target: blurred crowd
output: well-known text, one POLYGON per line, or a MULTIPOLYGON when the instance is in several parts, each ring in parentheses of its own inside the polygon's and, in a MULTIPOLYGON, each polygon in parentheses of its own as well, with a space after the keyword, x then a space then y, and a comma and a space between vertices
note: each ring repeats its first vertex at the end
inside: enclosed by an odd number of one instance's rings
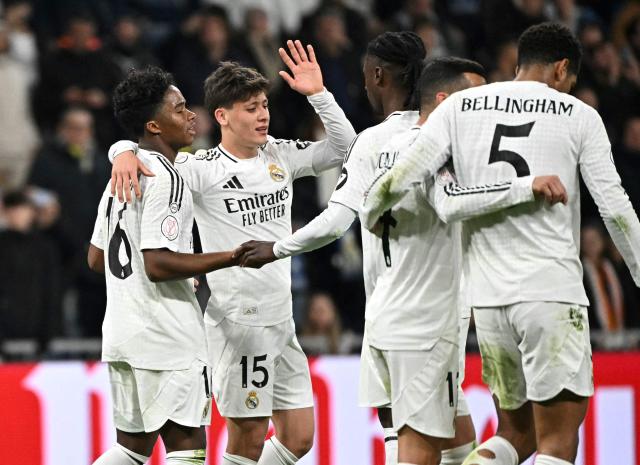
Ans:
MULTIPOLYGON (((129 68, 156 64, 173 73, 191 108, 198 113, 198 136, 190 150, 212 147, 219 137, 203 107, 203 80, 224 61, 231 60, 259 69, 270 81, 271 136, 315 140, 324 137, 322 125, 303 97, 290 90, 277 74, 283 67, 277 51, 287 38, 298 38, 314 45, 326 87, 332 92, 358 132, 379 121, 367 104, 362 75, 362 57, 368 40, 386 30, 414 30, 422 39, 430 57, 454 54, 478 60, 487 68, 491 82, 513 79, 517 56, 516 38, 527 26, 550 19, 564 23, 576 33, 584 48, 583 65, 575 95, 601 112, 612 142, 614 159, 635 209, 640 212, 640 74, 640 2, 608 0, 55 0, 6 0, 0 1, 0 243, 0 354, 9 341, 30 339, 32 354, 48 357, 51 339, 99 337, 105 305, 104 278, 89 271, 84 261, 98 202, 109 177, 108 146, 124 135, 114 122, 110 100, 112 90, 129 68)), ((363 329, 364 297, 359 230, 355 227, 341 240, 319 251, 292 259, 294 315, 303 345, 309 354, 358 352, 363 329)), ((583 200, 582 254, 586 285, 592 305, 590 319, 596 346, 615 349, 638 347, 640 324, 640 294, 601 223, 591 198, 585 193, 583 200)), ((305 224, 325 207, 339 173, 330 173, 317 178, 304 178, 295 187, 294 228, 305 224)))

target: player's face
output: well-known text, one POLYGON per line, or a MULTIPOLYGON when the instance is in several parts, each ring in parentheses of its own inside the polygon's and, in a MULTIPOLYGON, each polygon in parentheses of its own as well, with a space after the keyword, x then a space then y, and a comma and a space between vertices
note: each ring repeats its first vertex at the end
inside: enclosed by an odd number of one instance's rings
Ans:
POLYGON ((230 109, 218 109, 223 111, 222 119, 218 119, 223 129, 231 132, 234 138, 242 142, 243 145, 260 146, 267 142, 267 138, 270 116, 267 97, 264 92, 260 92, 245 101, 235 102, 230 109))
POLYGON ((366 54, 364 61, 363 70, 365 89, 369 103, 376 114, 382 113, 383 110, 380 96, 378 83, 379 79, 379 74, 381 71, 380 67, 376 66, 375 59, 367 55, 366 54))
POLYGON ((193 141, 196 134, 195 128, 196 120, 196 115, 187 108, 185 99, 179 89, 174 86, 170 86, 165 95, 164 101, 161 109, 156 116, 156 121, 161 131, 161 138, 171 147, 177 149, 190 145, 193 141))

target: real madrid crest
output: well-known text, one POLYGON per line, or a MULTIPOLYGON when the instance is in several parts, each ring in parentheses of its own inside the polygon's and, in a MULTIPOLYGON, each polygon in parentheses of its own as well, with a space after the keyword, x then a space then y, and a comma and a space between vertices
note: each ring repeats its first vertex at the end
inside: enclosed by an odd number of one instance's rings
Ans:
POLYGON ((259 404, 259 399, 258 399, 256 391, 250 391, 245 401, 245 404, 247 408, 252 409, 252 410, 257 408, 259 404))
POLYGON ((268 168, 269 170, 270 175, 273 180, 277 182, 281 182, 285 180, 286 176, 284 170, 276 165, 277 164, 270 164, 268 168))

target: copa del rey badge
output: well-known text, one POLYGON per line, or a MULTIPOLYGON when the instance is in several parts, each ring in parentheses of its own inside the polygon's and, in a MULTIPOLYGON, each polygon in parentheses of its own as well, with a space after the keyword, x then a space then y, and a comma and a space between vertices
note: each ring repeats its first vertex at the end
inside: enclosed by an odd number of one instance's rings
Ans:
POLYGON ((281 182, 285 180, 285 173, 283 169, 279 167, 275 164, 270 164, 268 168, 270 175, 273 180, 277 182, 281 182))
POLYGON ((168 215, 162 222, 161 226, 161 230, 162 234, 170 240, 174 240, 177 238, 179 231, 179 224, 176 218, 172 215, 168 215))

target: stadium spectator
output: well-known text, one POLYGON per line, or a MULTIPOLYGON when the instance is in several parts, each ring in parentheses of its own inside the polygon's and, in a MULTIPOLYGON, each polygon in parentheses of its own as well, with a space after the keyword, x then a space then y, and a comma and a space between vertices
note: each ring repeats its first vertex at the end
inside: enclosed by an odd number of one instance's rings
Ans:
POLYGON ((36 118, 45 130, 52 130, 65 108, 72 105, 80 105, 90 109, 96 122, 96 135, 102 146, 108 146, 115 137, 115 125, 110 106, 109 96, 120 76, 119 70, 103 49, 101 40, 96 33, 96 24, 90 16, 75 16, 70 18, 65 34, 59 38, 56 50, 43 58, 41 70, 41 80, 36 101, 38 110, 36 118))
POLYGON ((204 101, 203 82, 212 72, 216 70, 222 61, 235 61, 243 63, 247 61, 233 39, 231 27, 226 12, 222 7, 211 6, 202 11, 200 25, 195 36, 185 42, 188 46, 183 47, 173 58, 170 69, 174 75, 178 85, 187 101, 192 105, 202 105, 204 101))
POLYGON ((61 290, 60 285, 61 267, 57 248, 45 237, 35 230, 37 211, 35 205, 24 191, 15 191, 4 195, 3 201, 6 229, 0 232, 0 255, 2 259, 0 270, 0 341, 11 339, 33 339, 38 342, 39 352, 43 352, 52 336, 58 334, 61 323, 61 290))
POLYGON ((30 23, 32 12, 32 7, 29 1, 25 0, 15 0, 17 1, 5 3, 5 10, 3 14, 4 20, 8 33, 10 47, 9 48, 9 55, 18 62, 23 65, 25 70, 28 74, 28 80, 29 84, 33 85, 37 78, 37 70, 38 50, 35 36, 31 29, 30 23))
POLYGON ((344 18, 340 11, 334 8, 329 8, 319 12, 315 19, 313 44, 317 44, 316 51, 318 61, 323 71, 323 78, 326 87, 331 89, 337 101, 353 125, 358 129, 358 122, 362 120, 359 110, 358 105, 362 97, 361 56, 356 51, 346 31, 346 26, 344 18))
POLYGON ((624 328, 625 316, 625 301, 621 282, 614 266, 606 255, 606 236, 603 228, 597 223, 593 222, 581 227, 581 260, 583 265, 585 289, 590 302, 589 313, 590 329, 601 329, 608 332, 618 332, 624 328))
POLYGON ((328 293, 316 293, 310 297, 306 322, 302 329, 299 341, 303 349, 307 355, 335 354, 348 354, 356 352, 360 347, 362 338, 349 331, 343 332, 339 314, 334 301, 328 293))
POLYGON ((131 16, 123 16, 117 20, 114 29, 114 36, 108 43, 106 49, 111 58, 118 66, 121 74, 125 75, 131 68, 142 69, 150 65, 157 65, 157 60, 149 50, 148 46, 142 40, 141 22, 138 18, 131 16))
POLYGON ((97 148, 94 136, 94 121, 90 112, 80 108, 72 108, 63 113, 54 139, 47 142, 34 162, 30 183, 50 190, 58 196, 61 206, 61 214, 60 219, 51 232, 58 242, 60 248, 66 252, 63 256, 65 287, 72 286, 77 290, 77 301, 78 321, 81 333, 88 336, 99 336, 105 305, 104 280, 87 269, 84 259, 86 249, 93 227, 95 205, 98 203, 110 174, 106 155, 97 148))
POLYGON ((500 82, 514 80, 517 63, 517 43, 511 39, 497 46, 496 65, 494 70, 490 73, 489 82, 500 82))
POLYGON ((11 43, 9 34, 5 26, 0 26, 0 189, 9 190, 21 188, 25 183, 36 150, 39 144, 39 137, 31 112, 29 83, 31 79, 28 67, 11 54, 11 43))
POLYGON ((282 68, 278 52, 281 42, 278 36, 271 30, 266 11, 259 8, 249 8, 245 14, 244 29, 246 32, 243 42, 244 51, 250 61, 271 83, 270 94, 272 94, 282 87, 283 80, 279 78, 278 73, 282 68))

